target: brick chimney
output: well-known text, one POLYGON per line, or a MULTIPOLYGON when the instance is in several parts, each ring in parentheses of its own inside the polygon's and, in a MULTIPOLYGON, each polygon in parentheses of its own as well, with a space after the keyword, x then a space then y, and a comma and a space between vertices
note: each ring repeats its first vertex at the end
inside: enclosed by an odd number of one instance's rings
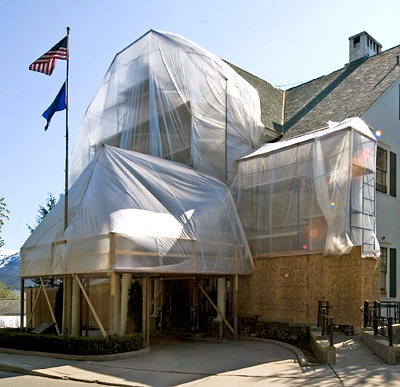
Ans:
POLYGON ((350 63, 354 61, 359 59, 364 58, 375 55, 381 53, 382 45, 373 38, 365 31, 360 33, 349 38, 349 61, 350 63))

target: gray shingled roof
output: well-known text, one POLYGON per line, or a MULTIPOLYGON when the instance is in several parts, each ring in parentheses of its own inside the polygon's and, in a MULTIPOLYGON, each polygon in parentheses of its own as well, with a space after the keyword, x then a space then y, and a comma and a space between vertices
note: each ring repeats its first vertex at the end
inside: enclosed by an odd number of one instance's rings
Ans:
POLYGON ((261 110, 261 120, 265 127, 282 135, 283 113, 283 101, 284 91, 273 86, 267 82, 226 61, 226 63, 230 66, 242 77, 254 87, 258 92, 260 98, 261 110))
POLYGON ((329 120, 339 122, 346 118, 353 117, 361 117, 376 100, 400 75, 400 65, 396 65, 396 56, 400 55, 400 45, 372 57, 356 61, 345 67, 328 75, 316 79, 286 91, 285 102, 285 108, 284 139, 294 137, 324 127, 329 120))

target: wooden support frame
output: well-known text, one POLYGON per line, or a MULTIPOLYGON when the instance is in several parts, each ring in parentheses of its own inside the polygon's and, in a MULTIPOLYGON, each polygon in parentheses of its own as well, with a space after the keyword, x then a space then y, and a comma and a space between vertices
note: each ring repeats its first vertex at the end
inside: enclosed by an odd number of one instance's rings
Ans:
POLYGON ((90 300, 83 285, 80 280, 79 276, 76 274, 75 273, 74 277, 80 288, 90 308, 99 327, 104 338, 107 337, 107 334, 95 310, 93 305, 90 300))
POLYGON ((42 284, 41 284, 39 288, 38 293, 34 301, 31 313, 30 314, 29 318, 27 322, 25 332, 26 332, 30 324, 36 308, 38 300, 39 300, 40 292, 41 292, 42 284))
POLYGON ((55 327, 58 335, 60 335, 60 333, 58 325, 54 315, 50 301, 47 293, 45 289, 43 277, 41 276, 39 277, 41 282, 38 292, 37 296, 35 299, 34 303, 28 322, 27 321, 25 332, 26 332, 30 324, 36 308, 42 289, 43 289, 46 300, 52 319, 55 324, 55 327))
MULTIPOLYGON (((137 272, 137 270, 131 270, 127 268, 120 269, 116 271, 116 257, 125 255, 133 257, 137 256, 142 257, 152 257, 156 259, 160 258, 158 252, 148 251, 138 251, 120 248, 122 243, 118 243, 118 239, 123 236, 114 232, 108 233, 109 245, 109 263, 110 269, 114 272, 126 273, 131 272, 137 272)), ((202 254, 202 257, 211 260, 221 260, 234 262, 233 263, 237 272, 239 250, 245 248, 243 244, 228 243, 212 241, 201 241, 201 245, 220 246, 228 247, 232 248, 232 253, 225 256, 218 255, 206 255, 202 254)), ((190 239, 178 238, 174 238, 174 242, 183 243, 188 245, 187 249, 187 253, 166 253, 163 257, 172 257, 185 259, 189 257, 192 259, 194 271, 198 271, 197 262, 199 247, 199 241, 190 239)), ((155 270, 152 274, 162 274, 155 270)), ((227 275, 227 273, 221 272, 220 275, 227 275)), ((172 270, 169 274, 176 274, 172 270)), ((142 275, 147 275, 143 271, 142 275)), ((165 269, 162 273, 166 273, 165 269)), ((191 273, 187 275, 193 274, 192 270, 191 273)))
POLYGON ((161 292, 162 289, 160 288, 153 300, 151 302, 149 306, 149 311, 150 309, 153 305, 158 297, 160 296, 161 292))
MULTIPOLYGON (((47 304, 49 308, 50 313, 53 321, 55 323, 55 327, 58 335, 60 335, 60 331, 51 305, 46 289, 45 289, 43 277, 40 277, 41 284, 41 288, 43 289, 47 304)), ((40 292, 39 290, 39 294, 40 296, 40 292)))
POLYGON ((222 315, 218 308, 201 285, 200 282, 198 285, 200 289, 210 303, 217 312, 222 319, 222 320, 233 334, 235 335, 235 331, 226 319, 225 316, 222 315))

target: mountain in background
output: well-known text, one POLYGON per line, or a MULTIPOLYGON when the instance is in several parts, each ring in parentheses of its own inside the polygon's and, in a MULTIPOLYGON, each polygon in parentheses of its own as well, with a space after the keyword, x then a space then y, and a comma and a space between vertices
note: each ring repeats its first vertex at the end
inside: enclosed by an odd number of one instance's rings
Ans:
MULTIPOLYGON (((20 254, 18 250, 14 250, 0 249, 0 281, 4 283, 5 285, 10 286, 14 289, 19 290, 20 288, 20 279, 19 275, 20 263, 20 254)), ((25 281, 25 287, 32 286, 33 282, 29 280, 25 281)))

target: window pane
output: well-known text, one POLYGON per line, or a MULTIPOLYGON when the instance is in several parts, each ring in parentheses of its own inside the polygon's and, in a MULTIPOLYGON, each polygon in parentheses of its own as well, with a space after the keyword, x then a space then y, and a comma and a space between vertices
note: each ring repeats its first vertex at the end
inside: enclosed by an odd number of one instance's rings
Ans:
POLYGON ((381 291, 386 291, 387 287, 387 248, 383 247, 381 247, 381 260, 380 269, 381 287, 381 291))
POLYGON ((387 193, 387 181, 386 183, 387 177, 387 151, 383 149, 378 147, 377 150, 376 171, 376 190, 380 192, 387 193))

